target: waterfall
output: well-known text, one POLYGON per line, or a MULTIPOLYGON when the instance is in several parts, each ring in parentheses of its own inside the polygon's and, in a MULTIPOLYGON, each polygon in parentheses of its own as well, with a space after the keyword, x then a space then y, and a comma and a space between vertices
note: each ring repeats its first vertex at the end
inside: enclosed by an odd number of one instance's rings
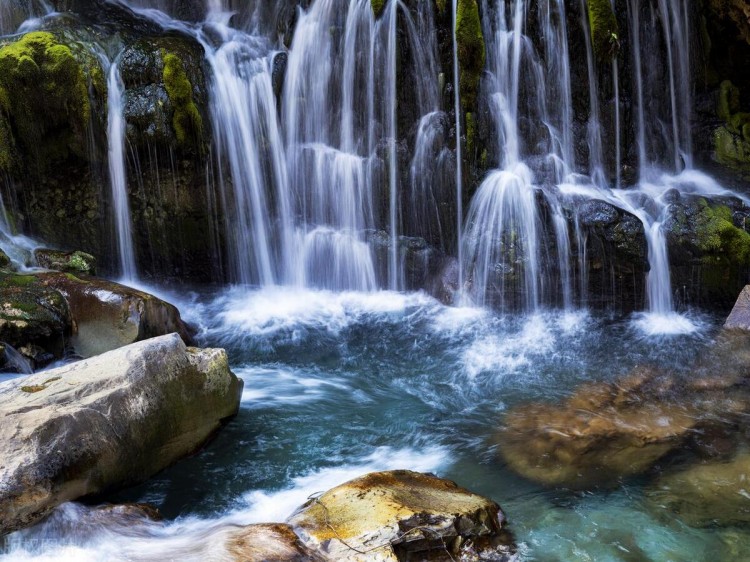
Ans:
POLYGON ((398 191, 397 114, 396 68, 397 64, 397 22, 398 0, 390 0, 385 10, 386 14, 384 24, 387 28, 386 74, 388 86, 386 90, 387 125, 385 132, 389 149, 388 159, 389 197, 389 224, 391 244, 389 256, 389 288, 394 291, 400 289, 402 285, 402 278, 399 266, 400 261, 398 257, 398 216, 399 212, 398 205, 399 195, 398 191))
POLYGON ((122 280, 131 282, 137 280, 137 271, 132 236, 130 210, 128 197, 125 146, 126 138, 126 125, 124 117, 124 102, 123 98, 124 88, 117 61, 110 65, 108 76, 108 97, 107 101, 108 123, 107 131, 108 141, 108 154, 110 183, 114 215, 115 237, 117 245, 120 273, 122 280))
POLYGON ((461 143, 461 113, 460 90, 460 80, 458 56, 457 31, 458 0, 452 0, 452 35, 453 57, 454 103, 456 142, 455 152, 456 170, 455 176, 456 182, 456 211, 457 245, 458 277, 458 291, 463 292, 464 283, 463 230, 463 169, 461 143))
POLYGON ((589 91, 589 114, 587 134, 589 153, 589 173, 593 184, 601 188, 606 187, 607 183, 603 163, 602 134, 600 116, 598 78, 595 63, 595 58, 587 13, 587 0, 581 0, 580 5, 583 32, 585 40, 589 91))

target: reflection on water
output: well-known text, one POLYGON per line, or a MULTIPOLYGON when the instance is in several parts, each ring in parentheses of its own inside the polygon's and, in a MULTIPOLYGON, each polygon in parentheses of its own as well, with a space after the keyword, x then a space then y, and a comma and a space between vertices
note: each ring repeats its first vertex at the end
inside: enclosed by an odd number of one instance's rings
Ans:
POLYGON ((8 561, 24 557, 58 559, 149 559, 179 554, 195 560, 224 525, 284 519, 310 495, 369 471, 398 468, 435 472, 498 501, 507 513, 527 560, 734 560, 750 556, 750 533, 737 528, 690 528, 652 496, 660 470, 579 491, 544 487, 513 473, 500 453, 497 436, 509 413, 531 402, 563 408, 582 384, 619 381, 643 365, 685 382, 706 369, 695 361, 713 346, 718 324, 695 313, 670 336, 652 337, 637 327, 638 318, 615 319, 591 313, 544 312, 528 316, 499 316, 482 309, 446 307, 423 294, 297 292, 279 289, 251 291, 234 288, 215 298, 191 302, 189 315, 200 323, 202 345, 227 347, 236 373, 246 381, 240 413, 205 451, 174 466, 144 484, 107 498, 111 502, 152 502, 168 517, 166 523, 143 523, 136 539, 115 526, 92 535, 76 525, 82 508, 66 506, 55 515, 69 526, 64 534, 50 522, 11 536, 8 561))

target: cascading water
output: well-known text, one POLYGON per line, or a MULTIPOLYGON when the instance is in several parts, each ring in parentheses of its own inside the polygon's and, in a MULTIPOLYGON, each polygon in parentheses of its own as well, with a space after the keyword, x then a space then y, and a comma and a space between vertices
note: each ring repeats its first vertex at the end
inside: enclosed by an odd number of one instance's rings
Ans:
POLYGON ((118 252, 120 275, 123 280, 133 282, 137 277, 137 271, 132 236, 130 210, 128 196, 125 147, 126 139, 126 126, 124 118, 124 102, 123 98, 124 86, 120 73, 117 60, 111 64, 108 74, 108 97, 107 101, 108 123, 107 129, 110 182, 114 216, 115 236, 118 252))

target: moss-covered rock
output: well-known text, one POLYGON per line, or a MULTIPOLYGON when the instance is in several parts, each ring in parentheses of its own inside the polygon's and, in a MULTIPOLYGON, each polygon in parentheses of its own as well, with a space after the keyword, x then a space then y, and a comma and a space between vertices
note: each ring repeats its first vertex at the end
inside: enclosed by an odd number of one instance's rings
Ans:
POLYGON ((182 62, 175 54, 167 53, 164 58, 163 82, 173 107, 173 115, 172 122, 178 143, 184 146, 194 143, 202 137, 203 127, 202 118, 193 98, 193 87, 188 77, 182 62))
POLYGON ((723 126, 718 128, 714 132, 714 155, 717 162, 729 168, 746 173, 750 173, 750 141, 739 135, 730 131, 728 127, 723 126))
POLYGON ((376 18, 381 16, 386 4, 386 0, 371 0, 371 6, 374 14, 376 18))
POLYGON ((458 0, 456 20, 456 38, 459 64, 460 68, 460 90, 462 105, 465 111, 471 111, 475 106, 485 62, 485 45, 482 31, 478 5, 476 0, 458 0))
POLYGON ((15 141, 18 154, 23 154, 28 163, 41 170, 74 157, 84 158, 87 152, 86 133, 91 113, 89 94, 90 76, 99 81, 90 71, 98 63, 84 64, 69 46, 60 42, 56 36, 47 32, 32 32, 23 36, 17 41, 0 48, 0 116, 5 115, 6 123, 0 125, 0 168, 8 169, 15 166, 9 152, 15 141))
POLYGON ((732 115, 740 109, 740 91, 731 81, 725 80, 720 84, 719 91, 719 97, 717 110, 717 114, 723 121, 727 122, 731 119, 732 115))
POLYGON ((64 272, 92 275, 96 274, 96 259, 91 255, 82 251, 66 252, 57 250, 43 249, 38 249, 33 252, 39 267, 64 272))
POLYGON ((727 259, 739 264, 750 264, 750 234, 733 223, 731 209, 726 206, 710 206, 702 200, 703 209, 697 218, 696 234, 699 247, 702 251, 712 254, 720 254, 727 259))
POLYGON ((592 45, 597 58, 602 61, 612 60, 619 53, 619 29, 616 17, 611 5, 610 0, 588 0, 588 15, 592 45))

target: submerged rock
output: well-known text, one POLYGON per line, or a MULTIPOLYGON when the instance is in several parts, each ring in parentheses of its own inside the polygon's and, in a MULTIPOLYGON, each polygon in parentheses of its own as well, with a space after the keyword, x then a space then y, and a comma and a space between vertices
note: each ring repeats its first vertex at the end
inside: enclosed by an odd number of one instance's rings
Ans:
POLYGON ((178 308, 150 294, 107 280, 92 278, 80 278, 69 274, 47 273, 36 276, 42 285, 60 292, 68 303, 74 324, 71 343, 76 352, 83 357, 89 357, 149 338, 170 333, 178 333, 188 345, 192 342, 192 335, 188 327, 181 319, 178 308))
POLYGON ((369 561, 442 560, 511 560, 514 550, 512 538, 505 528, 505 519, 498 505, 490 500, 458 487, 455 483, 430 475, 407 471, 391 471, 368 474, 332 489, 301 507, 289 521, 308 546, 319 551, 329 560, 369 561))
POLYGON ((36 523, 61 503, 92 494, 98 494, 142 481, 201 447, 238 409, 242 383, 229 369, 224 350, 187 348, 176 333, 142 342, 90 359, 38 374, 0 384, 0 467, 0 535, 36 523))
POLYGON ((324 559, 308 549, 300 540, 289 525, 277 523, 273 524, 259 524, 246 526, 236 532, 232 533, 226 542, 226 548, 231 558, 239 562, 313 562, 324 559))
POLYGON ((662 476, 646 494, 652 503, 674 513, 691 526, 702 527, 718 525, 750 524, 750 492, 748 492, 748 482, 750 478, 750 453, 743 453, 726 462, 713 462, 695 465, 679 472, 662 476))
POLYGON ((580 389, 562 406, 553 404, 533 404, 510 411, 505 421, 505 426, 497 436, 501 454, 511 468, 528 478, 545 484, 582 488, 592 485, 610 484, 622 477, 642 473, 660 458, 683 443, 701 421, 692 405, 666 399, 673 383, 669 378, 655 376, 652 371, 644 369, 615 384, 599 383, 586 385, 580 389))

